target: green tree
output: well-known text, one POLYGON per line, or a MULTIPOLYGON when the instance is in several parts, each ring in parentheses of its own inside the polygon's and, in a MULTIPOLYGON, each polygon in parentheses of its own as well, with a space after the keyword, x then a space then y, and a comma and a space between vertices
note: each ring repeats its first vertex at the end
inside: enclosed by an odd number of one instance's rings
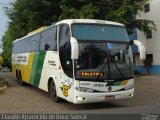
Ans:
POLYGON ((12 42, 16 39, 26 35, 30 32, 42 26, 47 26, 58 20, 61 13, 61 9, 59 7, 59 0, 16 0, 15 3, 11 3, 12 8, 5 8, 6 13, 10 20, 8 29, 6 32, 4 37, 3 38, 3 49, 4 65, 9 67, 10 69, 11 65, 11 60, 12 42))
POLYGON ((72 1, 73 0, 62 0, 60 3, 60 7, 62 10, 62 12, 59 18, 59 20, 66 19, 74 19, 78 18, 83 19, 94 18, 95 14, 98 14, 100 9, 99 8, 99 7, 92 4, 93 3, 85 4, 76 0, 72 1))
POLYGON ((9 67, 11 66, 11 60, 12 42, 18 38, 19 38, 26 35, 27 33, 32 31, 42 26, 47 26, 53 23, 63 19, 75 18, 96 19, 100 19, 113 21, 122 23, 126 25, 129 34, 133 33, 132 29, 137 28, 146 33, 150 29, 155 29, 155 24, 151 21, 149 20, 135 19, 135 16, 140 14, 140 11, 143 10, 143 7, 147 0, 16 0, 15 3, 11 3, 12 8, 5 8, 6 12, 10 20, 8 29, 5 34, 3 38, 3 52, 4 50, 3 56, 5 65, 9 67))
POLYGON ((1 55, 0 56, 0 67, 3 63, 3 59, 1 55))
POLYGON ((59 19, 74 18, 100 19, 118 22, 125 24, 125 25, 127 28, 129 34, 132 34, 134 28, 137 28, 147 34, 148 30, 152 29, 156 30, 154 22, 150 20, 138 19, 136 19, 136 15, 140 15, 140 13, 143 9, 144 4, 149 0, 73 0, 62 0, 62 3, 61 1, 60 6, 63 11, 59 19))

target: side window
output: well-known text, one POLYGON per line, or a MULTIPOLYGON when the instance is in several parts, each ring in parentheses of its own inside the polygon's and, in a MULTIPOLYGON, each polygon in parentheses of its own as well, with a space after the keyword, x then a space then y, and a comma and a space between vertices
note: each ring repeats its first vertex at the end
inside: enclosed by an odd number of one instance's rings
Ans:
POLYGON ((39 46, 40 42, 39 40, 40 34, 35 34, 37 35, 33 35, 31 38, 31 51, 36 52, 40 51, 39 50, 39 46))
POLYGON ((21 45, 20 46, 20 41, 18 41, 17 44, 17 53, 21 53, 20 49, 21 45))
POLYGON ((21 53, 25 53, 26 51, 25 50, 26 46, 25 43, 25 39, 24 39, 20 41, 21 47, 20 46, 20 51, 21 53))
POLYGON ((41 31, 40 42, 40 50, 44 50, 45 42, 46 32, 44 30, 42 33, 41 31))
POLYGON ((31 51, 31 45, 30 41, 31 43, 31 38, 29 37, 28 36, 25 40, 25 47, 24 45, 25 49, 25 53, 27 53, 31 51))
POLYGON ((61 25, 60 28, 59 40, 60 48, 62 45, 63 47, 65 43, 69 42, 70 34, 69 26, 67 25, 61 25))
POLYGON ((41 40, 40 44, 41 42, 40 46, 40 50, 56 50, 56 44, 57 46, 56 39, 56 32, 57 34, 56 29, 57 31, 56 27, 51 27, 53 28, 50 28, 46 30, 41 33, 41 40))

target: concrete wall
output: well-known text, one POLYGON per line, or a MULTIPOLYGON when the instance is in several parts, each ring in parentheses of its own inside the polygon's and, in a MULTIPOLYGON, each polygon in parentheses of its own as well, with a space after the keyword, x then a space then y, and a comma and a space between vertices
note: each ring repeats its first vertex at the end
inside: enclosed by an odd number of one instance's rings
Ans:
MULTIPOLYGON (((139 17, 138 15, 137 18, 138 19, 146 19, 154 21, 154 22, 156 25, 157 31, 152 30, 152 37, 151 39, 147 39, 143 32, 141 32, 138 30, 137 29, 137 34, 138 40, 142 41, 146 48, 146 54, 153 54, 153 65, 150 70, 151 73, 154 74, 160 74, 160 0, 149 0, 148 2, 150 5, 150 12, 144 13, 144 10, 139 17)), ((143 73, 146 73, 146 70, 143 65, 143 61, 138 61, 137 68, 137 70, 143 73)))

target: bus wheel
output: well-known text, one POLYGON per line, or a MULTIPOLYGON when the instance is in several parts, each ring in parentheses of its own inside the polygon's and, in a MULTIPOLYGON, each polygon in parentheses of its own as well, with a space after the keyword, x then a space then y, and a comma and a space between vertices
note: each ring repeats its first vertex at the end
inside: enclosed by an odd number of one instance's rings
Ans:
POLYGON ((22 76, 20 71, 19 78, 19 84, 22 86, 26 85, 25 84, 22 79, 22 76))
POLYGON ((59 103, 60 101, 60 99, 57 95, 56 87, 54 81, 52 80, 49 85, 49 93, 51 97, 54 102, 59 103))

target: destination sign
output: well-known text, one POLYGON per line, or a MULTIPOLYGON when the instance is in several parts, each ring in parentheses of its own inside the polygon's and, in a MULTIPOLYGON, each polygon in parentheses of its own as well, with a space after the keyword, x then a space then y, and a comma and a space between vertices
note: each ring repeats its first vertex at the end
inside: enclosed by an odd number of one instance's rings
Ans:
POLYGON ((81 72, 80 75, 83 76, 96 76, 94 77, 98 76, 100 77, 104 76, 104 73, 102 72, 81 72))

